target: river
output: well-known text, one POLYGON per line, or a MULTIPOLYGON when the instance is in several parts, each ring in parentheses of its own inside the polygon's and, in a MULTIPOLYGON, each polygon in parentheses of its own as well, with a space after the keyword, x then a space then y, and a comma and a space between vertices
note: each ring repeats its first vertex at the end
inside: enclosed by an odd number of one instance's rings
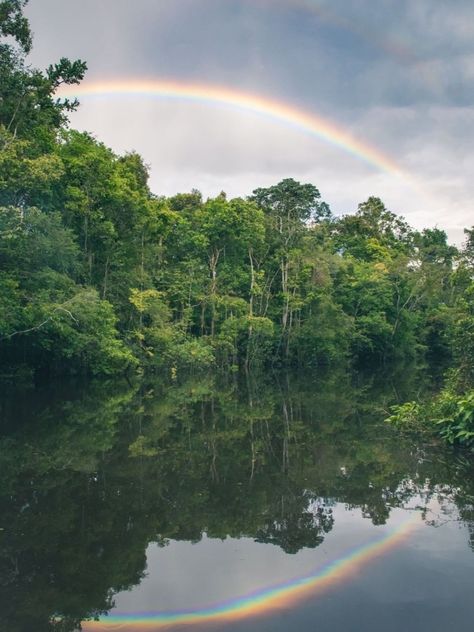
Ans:
POLYGON ((472 631, 474 623, 474 459, 469 454, 448 449, 431 439, 401 436, 383 422, 392 404, 429 393, 435 387, 425 372, 406 369, 355 376, 343 369, 312 375, 217 376, 181 376, 177 379, 56 384, 34 388, 5 387, 0 398, 0 607, 0 629, 10 632, 72 632, 81 626, 85 632, 167 630, 254 632, 313 631, 323 632, 472 631))

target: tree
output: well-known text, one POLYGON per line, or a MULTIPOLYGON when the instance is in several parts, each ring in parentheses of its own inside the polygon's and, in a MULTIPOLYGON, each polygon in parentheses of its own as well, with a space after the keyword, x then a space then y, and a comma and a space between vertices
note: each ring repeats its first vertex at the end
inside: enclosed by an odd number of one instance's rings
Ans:
POLYGON ((410 252, 412 237, 412 231, 404 219, 387 210, 382 201, 376 197, 370 197, 366 202, 359 204, 356 214, 345 215, 332 223, 332 234, 336 250, 354 257, 370 261, 380 258, 381 251, 387 254, 404 253, 410 252))
POLYGON ((29 53, 32 45, 32 37, 28 21, 23 14, 23 8, 28 4, 28 0, 2 0, 0 3, 0 36, 5 37, 12 36, 20 47, 23 53, 29 53))
MULTIPOLYGON (((270 246, 269 255, 273 261, 271 266, 278 266, 280 274, 281 326, 281 335, 285 342, 286 355, 289 355, 289 328, 291 331, 291 313, 290 304, 291 300, 289 275, 292 256, 297 250, 308 224, 317 222, 330 217, 330 211, 328 205, 320 200, 320 194, 317 188, 310 184, 301 184, 291 179, 287 179, 274 186, 266 189, 261 188, 254 191, 251 199, 263 210, 267 219, 267 240, 270 246)), ((270 270, 272 280, 266 292, 271 292, 275 273, 270 270)))

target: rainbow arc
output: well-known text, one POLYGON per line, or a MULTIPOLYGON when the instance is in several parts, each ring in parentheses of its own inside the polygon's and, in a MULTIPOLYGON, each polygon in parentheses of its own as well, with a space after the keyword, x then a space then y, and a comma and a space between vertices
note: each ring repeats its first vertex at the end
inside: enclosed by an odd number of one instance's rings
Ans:
POLYGON ((362 161, 378 170, 404 180, 413 186, 412 178, 390 157, 371 145, 357 138, 351 133, 335 123, 313 112, 309 112, 282 101, 221 86, 196 83, 149 79, 151 80, 129 80, 86 82, 80 86, 63 86, 56 95, 60 97, 76 97, 80 98, 134 96, 145 98, 155 98, 213 105, 229 106, 235 109, 256 114, 285 125, 322 140, 362 161))
POLYGON ((163 611, 140 613, 126 613, 114 612, 98 621, 90 621, 83 623, 83 632, 153 632, 166 628, 231 621, 273 613, 283 608, 293 607, 305 598, 314 597, 334 586, 350 579, 365 566, 378 557, 389 552, 402 544, 419 524, 419 517, 416 513, 410 518, 375 541, 358 547, 324 566, 305 576, 294 578, 284 583, 263 588, 252 593, 219 603, 199 608, 176 611, 163 611))

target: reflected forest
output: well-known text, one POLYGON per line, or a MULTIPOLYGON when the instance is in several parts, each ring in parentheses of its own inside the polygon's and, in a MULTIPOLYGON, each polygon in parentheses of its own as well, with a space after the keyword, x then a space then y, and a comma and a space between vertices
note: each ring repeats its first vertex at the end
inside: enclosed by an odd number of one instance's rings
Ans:
POLYGON ((1 494, 0 581, 2 591, 1 628, 13 632, 74 631, 80 622, 105 612, 112 606, 115 593, 140 583, 146 568, 145 550, 151 541, 163 546, 172 540, 198 542, 205 533, 210 538, 247 537, 282 548, 288 554, 319 546, 334 526, 333 505, 341 502, 376 525, 385 523, 393 509, 407 506, 415 497, 421 517, 434 528, 450 520, 467 524, 474 545, 474 472, 472 460, 430 441, 425 443, 401 436, 390 426, 379 421, 392 404, 433 387, 421 374, 412 372, 355 378, 339 369, 312 381, 301 376, 222 380, 214 376, 193 377, 178 383, 96 383, 81 389, 77 383, 35 392, 29 403, 11 394, 1 402, 2 434, 0 445, 1 494), (426 506, 435 498, 441 510, 435 514, 426 506))

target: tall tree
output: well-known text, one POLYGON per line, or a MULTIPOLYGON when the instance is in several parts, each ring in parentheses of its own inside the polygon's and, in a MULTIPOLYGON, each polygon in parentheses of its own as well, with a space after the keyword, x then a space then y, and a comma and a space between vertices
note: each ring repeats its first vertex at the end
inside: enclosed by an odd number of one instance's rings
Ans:
MULTIPOLYGON (((291 330, 291 309, 290 270, 292 254, 299 247, 307 226, 330 216, 330 210, 327 204, 321 201, 321 196, 319 190, 311 184, 302 184, 292 179, 285 179, 273 187, 256 189, 251 198, 265 213, 267 220, 267 238, 271 249, 269 253, 273 260, 273 265, 278 265, 280 275, 281 319, 282 340, 285 340, 286 356, 289 352, 289 330, 291 330)), ((270 271, 273 285, 274 273, 270 271)), ((266 291, 272 292, 271 285, 266 291)))

